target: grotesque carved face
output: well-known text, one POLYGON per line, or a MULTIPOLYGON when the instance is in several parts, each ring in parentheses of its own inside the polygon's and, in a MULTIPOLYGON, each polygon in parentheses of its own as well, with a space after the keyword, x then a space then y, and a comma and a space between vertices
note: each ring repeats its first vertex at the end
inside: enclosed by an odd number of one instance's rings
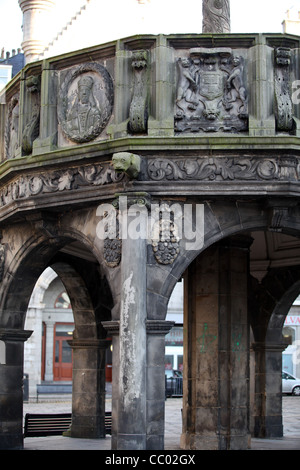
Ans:
POLYGON ((131 164, 131 155, 130 153, 122 152, 120 153, 114 154, 113 158, 112 159, 113 166, 116 171, 127 171, 131 164))

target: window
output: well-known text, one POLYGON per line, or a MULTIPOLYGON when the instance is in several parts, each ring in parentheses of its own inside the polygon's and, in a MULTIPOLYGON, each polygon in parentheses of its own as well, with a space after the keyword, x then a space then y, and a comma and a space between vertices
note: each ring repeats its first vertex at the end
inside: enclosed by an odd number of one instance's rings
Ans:
POLYGON ((59 294, 55 301, 54 306, 54 308, 58 308, 71 309, 71 305, 70 300, 66 292, 64 290, 63 292, 59 294))

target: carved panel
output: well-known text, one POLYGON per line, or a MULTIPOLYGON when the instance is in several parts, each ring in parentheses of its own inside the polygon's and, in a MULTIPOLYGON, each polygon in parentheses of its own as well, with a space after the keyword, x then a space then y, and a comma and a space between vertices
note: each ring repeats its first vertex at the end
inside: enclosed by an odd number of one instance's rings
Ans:
POLYGON ((31 154, 32 150, 33 141, 38 138, 40 130, 40 82, 39 77, 31 76, 26 79, 26 107, 25 120, 24 127, 22 135, 22 151, 25 156, 31 154))
POLYGON ((148 111, 148 93, 147 70, 148 61, 147 56, 147 51, 136 51, 133 53, 132 66, 134 73, 133 95, 130 107, 129 120, 128 128, 131 133, 147 133, 148 111))
POLYGON ((219 131, 230 132, 246 131, 248 127, 248 116, 247 95, 244 80, 244 59, 240 56, 234 55, 230 48, 216 48, 212 49, 200 48, 192 48, 188 58, 178 59, 178 80, 175 117, 175 131, 180 132, 215 132, 219 131))
POLYGON ((278 131, 290 132, 293 128, 293 108, 290 89, 291 85, 290 80, 290 68, 291 50, 287 48, 277 48, 275 51, 275 105, 276 127, 278 131))
POLYGON ((97 63, 90 63, 76 67, 68 72, 59 90, 58 111, 58 121, 65 136, 74 142, 81 143, 93 140, 101 134, 110 119, 113 107, 113 83, 110 75, 106 68, 97 63))
POLYGON ((19 132, 19 92, 13 96, 8 105, 8 110, 5 131, 5 146, 6 158, 11 158, 15 157, 16 150, 19 146, 18 136, 19 132))

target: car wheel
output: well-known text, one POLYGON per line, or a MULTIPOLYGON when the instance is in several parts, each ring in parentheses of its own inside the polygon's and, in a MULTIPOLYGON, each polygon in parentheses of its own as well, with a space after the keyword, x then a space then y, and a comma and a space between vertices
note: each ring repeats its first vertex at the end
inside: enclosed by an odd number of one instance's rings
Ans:
POLYGON ((300 386, 297 386, 293 389, 292 394, 296 396, 300 396, 300 386))

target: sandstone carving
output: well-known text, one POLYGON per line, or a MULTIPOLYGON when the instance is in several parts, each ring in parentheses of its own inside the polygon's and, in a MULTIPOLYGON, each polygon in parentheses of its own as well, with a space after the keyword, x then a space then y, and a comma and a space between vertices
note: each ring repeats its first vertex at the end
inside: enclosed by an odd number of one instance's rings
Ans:
POLYGON ((156 261, 160 264, 166 265, 173 264, 178 255, 180 250, 179 245, 179 239, 176 235, 176 229, 172 221, 168 224, 168 228, 163 229, 163 226, 160 227, 159 238, 158 240, 152 240, 152 247, 156 261))
POLYGON ((58 111, 58 117, 59 123, 65 136, 72 141, 79 143, 83 143, 93 140, 100 135, 108 123, 111 116, 113 105, 113 82, 106 68, 97 63, 91 63, 76 67, 68 72, 61 86, 59 94, 58 111))
POLYGON ((19 126, 19 92, 13 96, 8 105, 8 112, 5 131, 5 143, 6 157, 11 158, 15 157, 16 150, 19 146, 18 140, 19 126))
POLYGON ((230 132, 239 132, 248 130, 247 94, 244 80, 244 59, 240 56, 234 55, 230 48, 216 48, 212 49, 200 48, 192 48, 188 58, 178 59, 178 80, 175 117, 175 131, 180 132, 215 132, 219 131, 230 132))
POLYGON ((137 155, 127 152, 114 153, 112 160, 112 164, 116 172, 120 173, 124 172, 131 179, 137 178, 140 172, 141 162, 141 158, 137 155))
POLYGON ((29 76, 26 81, 27 107, 29 109, 27 121, 24 128, 22 135, 22 148, 23 154, 28 155, 32 152, 33 141, 38 138, 40 130, 40 89, 39 78, 35 76, 29 76))
POLYGON ((230 33, 230 0, 203 0, 203 26, 202 33, 230 33))
POLYGON ((148 94, 147 71, 147 51, 137 51, 133 53, 132 66, 134 73, 133 95, 130 107, 129 120, 128 128, 131 133, 147 133, 148 111, 148 94))
POLYGON ((290 66, 291 50, 287 48, 277 48, 275 51, 275 106, 276 126, 278 131, 289 132, 293 130, 293 108, 290 90, 290 66))
POLYGON ((197 158, 177 159, 173 160, 156 158, 148 161, 148 174, 151 180, 159 181, 168 180, 172 181, 177 180, 230 181, 236 180, 239 181, 265 181, 269 180, 290 181, 300 181, 300 159, 295 157, 275 158, 264 158, 246 157, 241 156, 237 158, 233 157, 217 157, 197 158))
POLYGON ((118 174, 108 165, 95 165, 84 166, 77 168, 71 168, 67 170, 59 170, 41 174, 31 175, 24 175, 0 190, 0 208, 11 202, 16 200, 44 194, 64 191, 75 190, 81 187, 96 186, 117 182, 122 180, 125 174, 118 174))

